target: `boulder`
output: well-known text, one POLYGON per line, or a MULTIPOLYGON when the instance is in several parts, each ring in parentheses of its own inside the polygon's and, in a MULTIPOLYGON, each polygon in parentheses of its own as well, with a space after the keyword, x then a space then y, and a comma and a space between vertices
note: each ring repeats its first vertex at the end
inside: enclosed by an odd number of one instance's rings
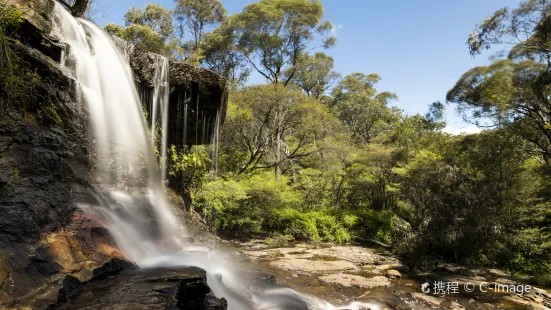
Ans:
POLYGON ((67 276, 63 281, 63 286, 59 293, 58 301, 48 308, 52 310, 59 309, 168 309, 201 310, 224 310, 228 307, 225 299, 219 299, 214 296, 207 284, 204 270, 197 268, 159 269, 139 270, 132 264, 122 260, 114 259, 94 271, 94 276, 91 280, 83 282, 72 276, 67 276))
POLYGON ((391 270, 387 270, 386 274, 388 275, 386 276, 392 279, 401 278, 401 276, 402 276, 400 272, 396 270, 390 269, 391 270))

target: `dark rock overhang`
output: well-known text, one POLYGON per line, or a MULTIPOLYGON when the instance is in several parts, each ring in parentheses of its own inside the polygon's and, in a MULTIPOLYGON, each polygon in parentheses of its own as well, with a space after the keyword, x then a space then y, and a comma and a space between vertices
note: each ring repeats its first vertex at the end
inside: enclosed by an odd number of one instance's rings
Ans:
MULTIPOLYGON (((223 121, 226 113, 228 88, 226 79, 209 70, 178 61, 169 61, 169 82, 170 86, 169 107, 169 130, 168 145, 173 144, 177 146, 207 144, 211 143, 217 127, 217 118, 220 126, 223 121)), ((130 64, 141 93, 142 101, 146 109, 150 110, 151 97, 156 60, 161 56, 136 48, 127 48, 130 64)))

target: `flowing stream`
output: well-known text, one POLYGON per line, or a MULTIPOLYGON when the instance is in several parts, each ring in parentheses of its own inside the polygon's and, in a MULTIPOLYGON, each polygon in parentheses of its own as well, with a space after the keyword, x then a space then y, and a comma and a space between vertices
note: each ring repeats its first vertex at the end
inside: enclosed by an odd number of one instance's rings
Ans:
MULTIPOLYGON (((101 213, 107 221, 106 225, 121 251, 127 258, 143 268, 186 266, 196 266, 206 270, 208 283, 216 296, 227 298, 230 309, 360 309, 364 307, 374 309, 377 305, 357 303, 341 307, 335 307, 321 300, 284 287, 267 288, 253 285, 247 278, 238 273, 232 256, 225 250, 210 250, 205 247, 185 245, 186 231, 171 211, 165 196, 163 181, 166 177, 166 155, 168 120, 168 103, 169 87, 167 58, 159 57, 155 64, 154 91, 152 101, 152 135, 148 130, 141 103, 128 62, 110 36, 102 29, 90 21, 73 18, 60 4, 56 3, 54 34, 62 41, 70 46, 70 51, 63 56, 62 65, 72 72, 77 83, 77 90, 85 103, 90 116, 93 139, 94 167, 93 174, 98 184, 98 205, 81 205, 86 211, 101 213), (161 170, 155 157, 153 140, 157 132, 156 121, 161 118, 161 170), (145 196, 150 208, 144 207, 139 189, 145 188, 145 196)), ((208 121, 203 120, 203 140, 209 130, 213 132, 212 149, 215 170, 218 165, 216 160, 218 149, 220 115, 217 114, 214 128, 205 127, 208 121)), ((185 99, 185 112, 184 129, 187 125, 188 103, 185 99)))

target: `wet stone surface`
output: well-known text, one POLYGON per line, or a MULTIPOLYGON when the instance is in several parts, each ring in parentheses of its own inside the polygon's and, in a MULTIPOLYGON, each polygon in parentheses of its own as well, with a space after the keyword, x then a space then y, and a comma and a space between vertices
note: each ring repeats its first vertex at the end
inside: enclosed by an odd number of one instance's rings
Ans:
POLYGON ((95 276, 90 281, 82 282, 71 276, 67 276, 63 281, 63 288, 59 291, 58 303, 47 308, 52 310, 59 309, 156 309, 223 310, 227 308, 226 300, 215 298, 207 284, 205 271, 198 268, 169 268, 139 269, 135 266, 123 260, 113 259, 101 268, 94 271, 95 276))
POLYGON ((278 283, 323 299, 336 305, 342 305, 354 302, 368 302, 382 309, 540 309, 551 309, 551 294, 546 290, 535 288, 528 294, 497 293, 490 289, 488 293, 475 292, 467 292, 461 289, 456 293, 446 294, 434 294, 432 283, 436 281, 449 282, 457 282, 460 289, 467 283, 478 285, 484 282, 504 284, 519 283, 514 278, 499 270, 493 269, 471 269, 461 266, 446 264, 441 264, 426 270, 411 270, 385 250, 352 245, 342 245, 326 244, 314 245, 308 244, 280 245, 270 244, 260 239, 236 244, 249 259, 261 265, 275 276, 278 283), (431 283, 430 291, 427 295, 421 291, 421 283, 431 283))

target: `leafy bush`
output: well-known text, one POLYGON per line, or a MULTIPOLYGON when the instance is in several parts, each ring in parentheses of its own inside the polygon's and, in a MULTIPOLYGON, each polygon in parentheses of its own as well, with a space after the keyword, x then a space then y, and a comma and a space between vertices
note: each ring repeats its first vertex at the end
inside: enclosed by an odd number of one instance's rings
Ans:
POLYGON ((320 236, 317 228, 308 215, 291 208, 284 208, 282 209, 272 209, 269 220, 266 226, 268 230, 279 233, 291 235, 298 241, 313 241, 315 242, 320 241, 320 236))
POLYGON ((169 176, 179 181, 178 183, 183 185, 188 189, 197 189, 201 187, 206 180, 208 171, 210 167, 210 160, 207 152, 200 148, 196 148, 191 151, 186 153, 177 151, 175 146, 171 145, 167 152, 167 167, 169 176))
POLYGON ((249 179, 240 181, 220 179, 209 183, 201 190, 197 190, 193 204, 194 208, 204 215, 212 230, 220 233, 238 237, 249 237, 255 234, 262 233, 265 220, 269 217, 269 208, 282 208, 286 206, 297 205, 298 201, 297 196, 288 186, 285 178, 276 179, 273 174, 267 173, 261 175, 257 175, 249 179))
POLYGON ((321 212, 304 213, 299 210, 302 202, 300 193, 288 185, 288 181, 285 177, 277 178, 271 173, 264 173, 241 181, 220 179, 206 184, 202 190, 197 191, 194 202, 194 208, 204 216, 211 229, 220 234, 244 238, 254 237, 259 234, 288 235, 298 241, 329 241, 343 243, 348 242, 352 239, 346 227, 334 216, 321 212))
POLYGON ((392 241, 391 239, 392 225, 393 221, 396 219, 396 215, 390 210, 383 210, 379 211, 367 208, 363 208, 354 212, 354 215, 347 215, 349 224, 354 224, 350 228, 362 237, 373 238, 389 245, 392 241))
POLYGON ((326 214, 322 212, 312 212, 307 215, 314 223, 322 240, 326 241, 330 241, 340 243, 346 243, 351 241, 351 237, 348 231, 344 226, 336 217, 326 214))

